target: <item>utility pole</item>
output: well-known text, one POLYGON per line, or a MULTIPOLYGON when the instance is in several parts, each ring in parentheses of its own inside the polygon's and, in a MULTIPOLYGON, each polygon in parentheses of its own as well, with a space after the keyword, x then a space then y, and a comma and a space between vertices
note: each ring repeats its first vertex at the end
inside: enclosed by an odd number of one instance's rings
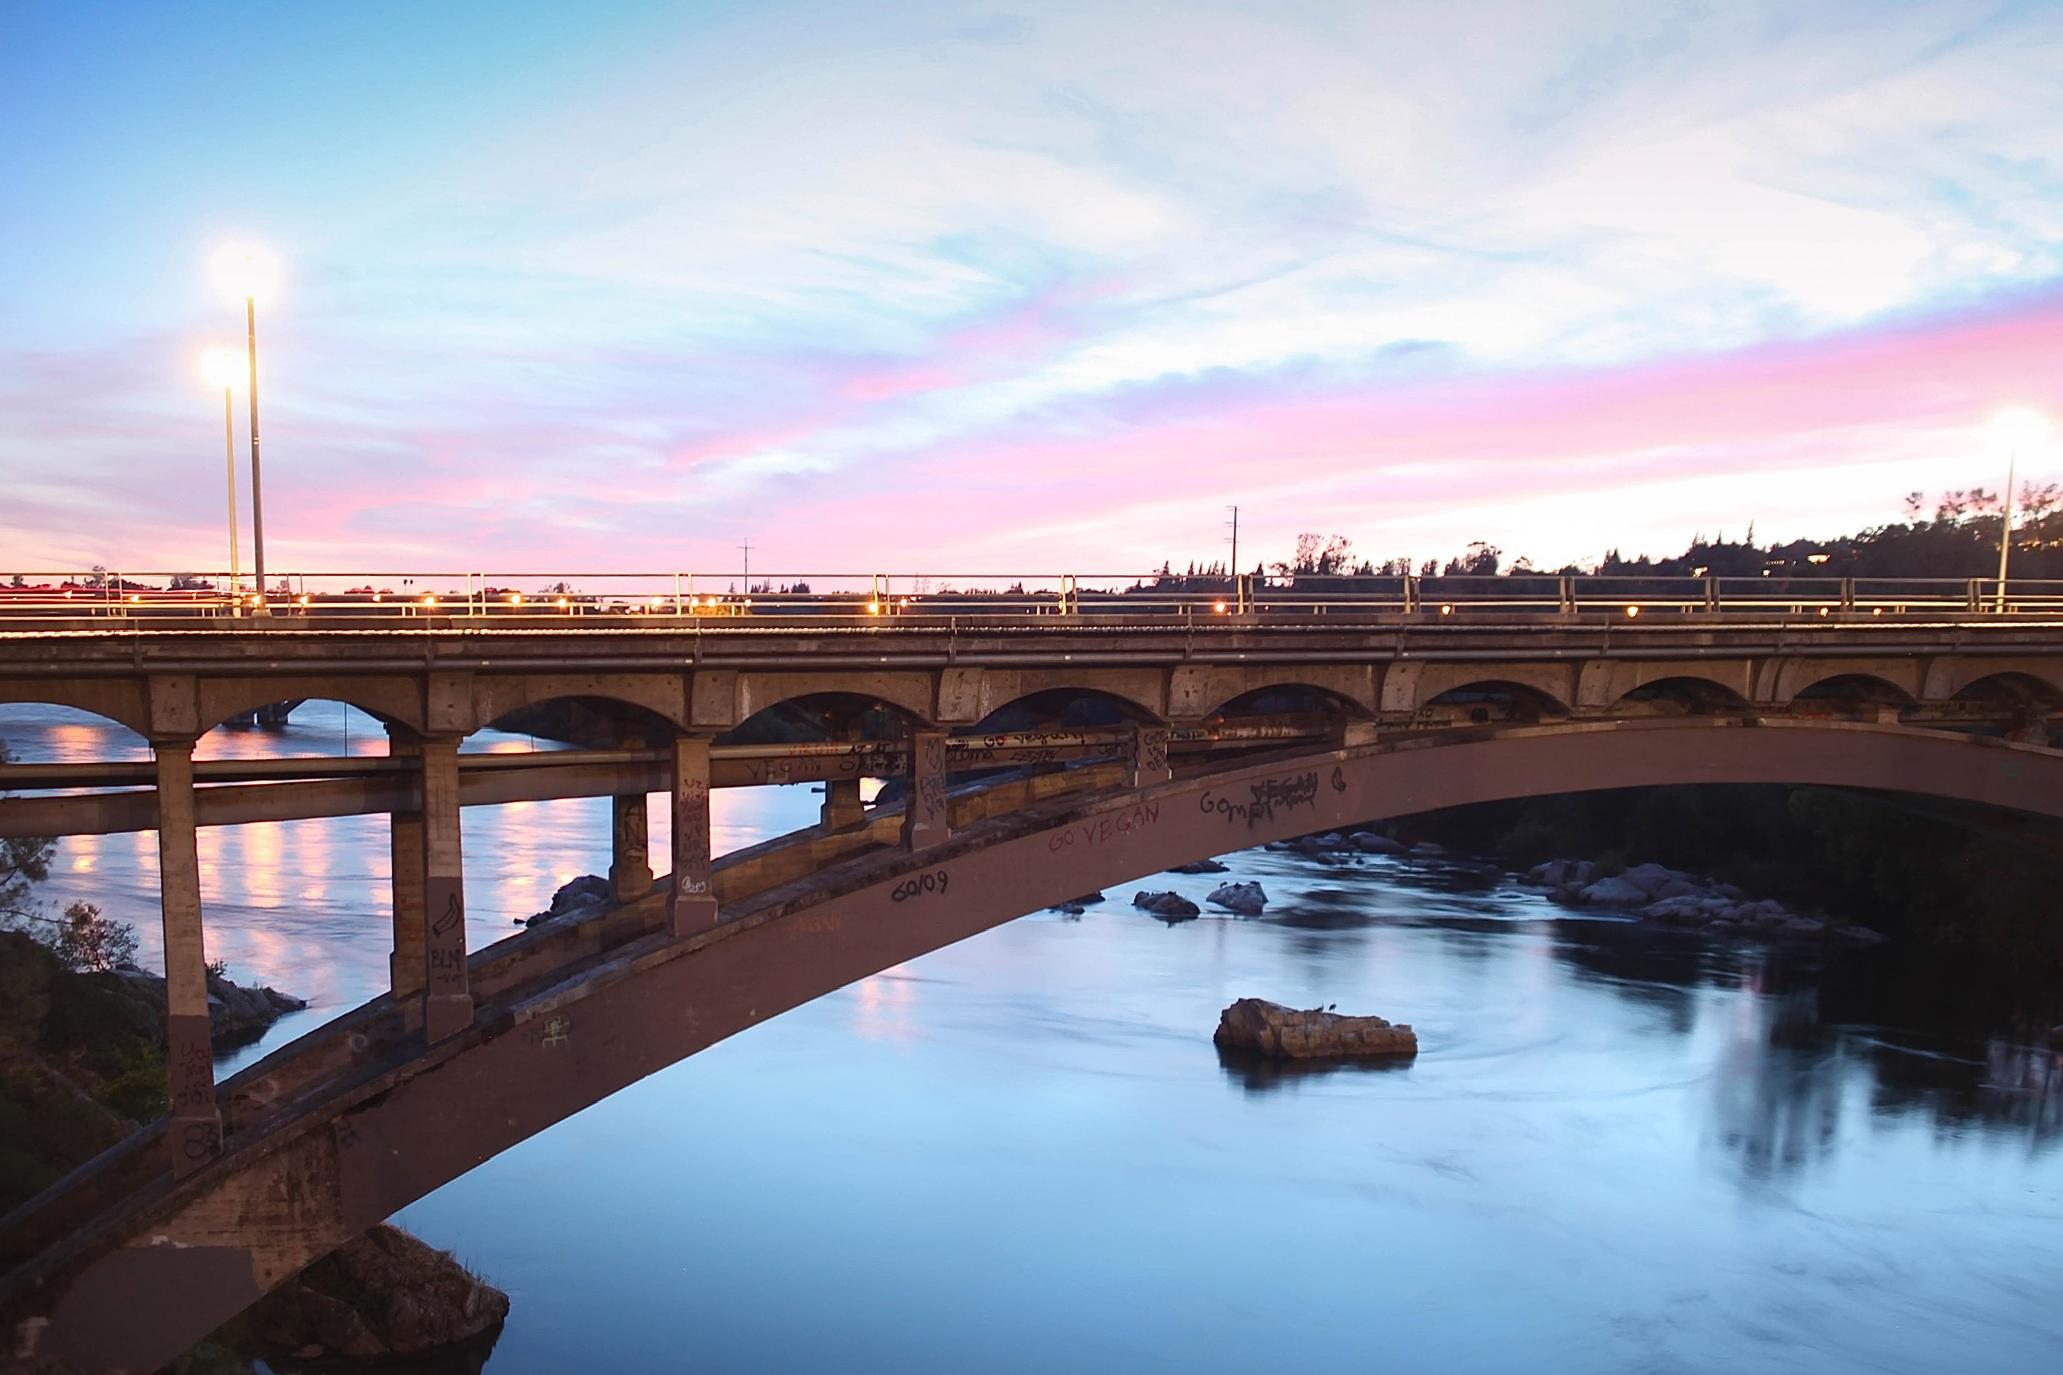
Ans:
POLYGON ((2015 470, 2017 462, 2017 445, 2009 453, 2009 465, 2002 511, 2002 526, 1999 551, 1998 584, 1995 608, 1995 614, 2002 614, 2006 611, 2008 564, 2011 530, 2013 515, 2015 470))
POLYGON ((1231 560, 1230 571, 1236 580, 1240 570, 1238 559, 1238 534, 1239 506, 1231 505, 1226 508, 1231 512, 1230 528, 1231 532, 1231 560))
POLYGON ((749 567, 749 557, 751 546, 748 541, 740 546, 743 557, 744 583, 744 593, 749 596, 752 590, 750 582, 749 567))

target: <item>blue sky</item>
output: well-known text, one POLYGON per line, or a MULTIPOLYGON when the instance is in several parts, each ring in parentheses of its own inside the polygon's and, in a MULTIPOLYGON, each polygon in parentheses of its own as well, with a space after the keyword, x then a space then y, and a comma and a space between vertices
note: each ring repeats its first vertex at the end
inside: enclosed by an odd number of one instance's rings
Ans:
POLYGON ((2055 5, 1294 4, 1277 6, 43 5, 0 7, 0 262, 0 462, 16 498, 0 523, 13 563, 220 565, 220 411, 193 358, 240 333, 206 268, 220 242, 256 238, 285 260, 285 286, 262 310, 269 555, 276 566, 718 568, 750 536, 769 565, 1013 572, 1217 557, 1221 506, 1241 503, 1251 549, 1277 557, 1301 529, 1341 530, 1372 556, 1447 554, 1477 535, 1551 562, 1728 528, 1801 535, 1894 516, 1904 491, 1998 480, 1985 421, 2003 405, 2063 406, 2063 9, 2055 5))

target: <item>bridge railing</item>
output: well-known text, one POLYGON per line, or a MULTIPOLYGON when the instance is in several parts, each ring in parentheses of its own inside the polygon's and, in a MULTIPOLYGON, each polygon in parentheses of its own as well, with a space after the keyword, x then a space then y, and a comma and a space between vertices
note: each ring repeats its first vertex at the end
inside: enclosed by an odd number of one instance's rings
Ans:
POLYGON ((1195 576, 1172 574, 1018 574, 635 572, 578 573, 505 571, 291 572, 273 578, 265 595, 220 573, 95 571, 0 573, 0 619, 62 616, 244 621, 262 611, 270 618, 390 617, 395 618, 663 618, 686 621, 811 619, 864 625, 915 619, 977 622, 1035 617, 1118 618, 1153 621, 1274 620, 1329 616, 1383 618, 1726 616, 1849 618, 1896 616, 2051 616, 2063 613, 2063 579, 1865 578, 1774 571, 1759 577, 1608 574, 1195 576))

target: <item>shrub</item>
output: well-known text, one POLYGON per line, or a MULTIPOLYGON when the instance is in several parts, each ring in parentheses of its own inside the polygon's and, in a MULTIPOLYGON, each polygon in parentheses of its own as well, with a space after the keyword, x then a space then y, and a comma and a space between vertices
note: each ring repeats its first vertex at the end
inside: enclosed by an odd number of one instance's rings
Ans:
POLYGON ((137 934, 129 924, 105 917, 97 906, 81 901, 68 905, 59 923, 52 950, 69 969, 81 972, 107 972, 134 962, 138 948, 137 934))

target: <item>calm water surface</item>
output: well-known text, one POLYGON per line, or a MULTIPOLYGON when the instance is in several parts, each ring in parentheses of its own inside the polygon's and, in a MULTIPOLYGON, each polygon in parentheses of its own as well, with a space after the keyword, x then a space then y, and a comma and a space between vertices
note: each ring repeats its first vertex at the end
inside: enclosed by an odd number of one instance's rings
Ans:
MULTIPOLYGON (((514 1296, 491 1375, 578 1369, 1666 1371, 2053 1372, 2063 1368, 2063 1070, 2055 1053, 1998 1031, 1917 1029, 1863 955, 1829 966, 1565 915, 1531 895, 1451 866, 1327 865, 1293 855, 1232 856, 1233 878, 1260 878, 1272 899, 1266 918, 1165 925, 1129 909, 1130 885, 1079 920, 1039 914, 872 978, 721 1044, 540 1135, 407 1209, 398 1221, 472 1263, 514 1296), (1424 1051, 1410 1067, 1261 1076, 1221 1062, 1208 1039, 1222 1005, 1248 994, 1412 1021, 1424 1051)), ((241 1063, 377 991, 388 954, 384 817, 203 831, 210 954, 316 1004, 225 1064, 241 1063)), ((605 799, 467 809, 464 820, 471 941, 498 939, 570 877, 607 868, 605 799)), ((47 894, 97 901, 156 942, 154 835, 64 841, 47 894)), ((309 703, 284 734, 216 732, 202 754, 384 752, 382 732, 348 708, 309 703)), ((21 758, 101 758, 142 743, 107 723, 51 709, 0 707, 0 734, 21 758)), ((805 789, 726 790, 715 797, 718 848, 735 847, 810 821, 817 799, 805 789)), ((1218 879, 1153 879, 1200 898, 1218 879)), ((530 748, 527 739, 482 735, 474 748, 530 748)))

